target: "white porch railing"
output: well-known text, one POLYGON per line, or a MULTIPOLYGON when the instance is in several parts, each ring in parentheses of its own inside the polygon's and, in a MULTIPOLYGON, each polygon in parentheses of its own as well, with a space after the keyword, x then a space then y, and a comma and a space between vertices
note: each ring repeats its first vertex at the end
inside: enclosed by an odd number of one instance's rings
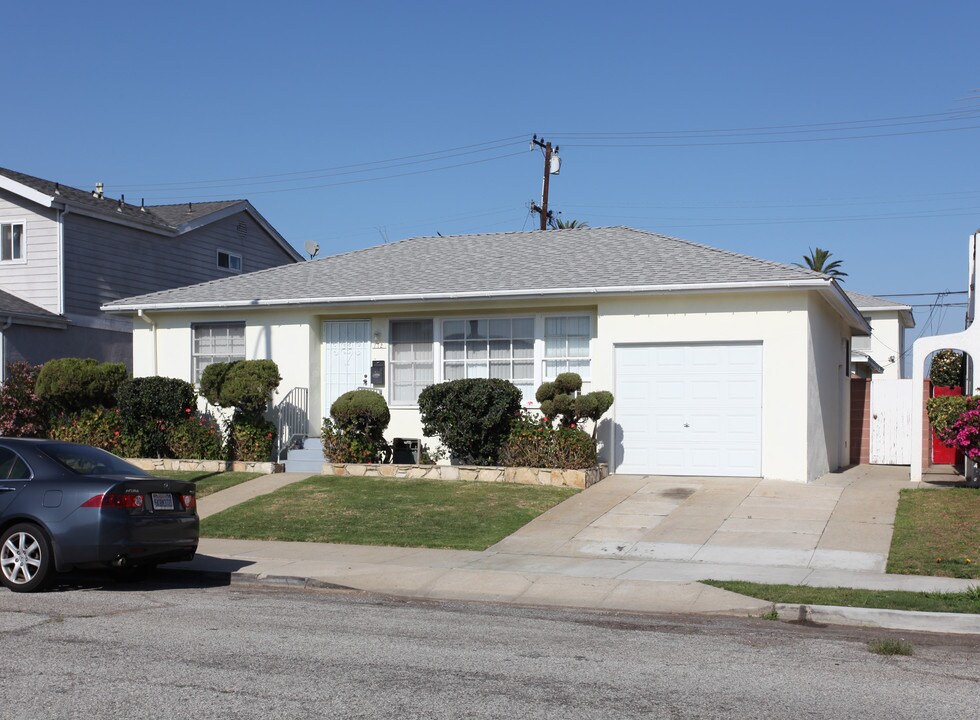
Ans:
POLYGON ((287 393, 279 403, 273 407, 273 421, 277 429, 277 441, 276 458, 280 459, 282 452, 286 449, 299 437, 305 438, 309 430, 309 411, 308 407, 309 395, 309 388, 295 387, 287 393))

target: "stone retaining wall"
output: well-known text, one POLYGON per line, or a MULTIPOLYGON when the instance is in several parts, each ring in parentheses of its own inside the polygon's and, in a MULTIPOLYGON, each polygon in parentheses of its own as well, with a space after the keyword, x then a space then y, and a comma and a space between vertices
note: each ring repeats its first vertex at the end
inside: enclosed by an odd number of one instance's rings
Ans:
POLYGON ((216 472, 234 471, 241 472, 256 472, 267 474, 283 472, 283 464, 263 462, 179 459, 153 458, 127 458, 126 461, 144 470, 152 471, 157 470, 216 472))
POLYGON ((346 476, 409 478, 457 481, 502 482, 533 485, 566 486, 584 489, 598 482, 609 474, 607 465, 579 470, 546 469, 519 467, 499 467, 444 465, 415 465, 335 463, 325 462, 323 468, 323 474, 346 476))

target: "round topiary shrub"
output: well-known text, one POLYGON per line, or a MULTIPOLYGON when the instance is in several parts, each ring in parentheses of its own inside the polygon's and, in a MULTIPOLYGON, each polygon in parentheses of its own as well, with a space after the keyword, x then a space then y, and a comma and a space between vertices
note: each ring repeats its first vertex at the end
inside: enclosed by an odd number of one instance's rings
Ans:
POLYGON ((101 363, 91 358, 60 358, 45 362, 38 375, 35 390, 39 398, 49 404, 55 412, 73 413, 96 406, 113 407, 116 403, 116 395, 119 388, 129 377, 124 363, 101 363))
POLYGON ((343 394, 332 403, 330 409, 330 414, 339 429, 346 432, 355 432, 374 439, 381 438, 390 421, 390 411, 384 398, 381 394, 368 390, 354 390, 343 394))
POLYGON ((511 425, 521 408, 522 396, 520 389, 506 379, 462 379, 432 385, 421 391, 418 402, 425 436, 438 436, 453 457, 469 464, 492 465, 497 463, 499 451, 509 432, 511 425))

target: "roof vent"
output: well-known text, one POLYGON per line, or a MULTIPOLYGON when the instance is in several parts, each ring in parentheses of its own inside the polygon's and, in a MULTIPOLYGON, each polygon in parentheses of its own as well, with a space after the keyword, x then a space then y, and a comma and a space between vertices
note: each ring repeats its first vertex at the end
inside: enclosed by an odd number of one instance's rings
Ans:
POLYGON ((125 202, 124 194, 120 196, 117 207, 117 212, 122 212, 125 202))
POLYGON ((55 194, 58 195, 60 194, 60 183, 55 182, 55 194))
POLYGON ((237 226, 237 231, 240 236, 243 237, 247 236, 248 228, 244 221, 240 221, 237 226))
POLYGON ((100 199, 104 199, 104 184, 101 182, 97 182, 95 188, 92 194, 94 198, 100 199))
POLYGON ((187 214, 192 214, 193 212, 192 202, 188 202, 188 205, 187 214))
POLYGON ((141 202, 140 211, 145 213, 146 211, 145 202, 145 198, 141 198, 141 202))

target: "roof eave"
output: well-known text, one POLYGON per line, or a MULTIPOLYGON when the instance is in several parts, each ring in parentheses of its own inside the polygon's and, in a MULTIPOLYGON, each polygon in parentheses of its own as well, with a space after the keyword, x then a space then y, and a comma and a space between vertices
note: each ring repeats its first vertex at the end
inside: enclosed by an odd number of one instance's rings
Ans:
POLYGON ((48 195, 4 175, 0 175, 0 188, 13 193, 33 202, 49 208, 53 206, 55 200, 54 196, 48 195))
MULTIPOLYGON (((473 299, 511 299, 515 300, 545 297, 567 297, 571 298, 639 294, 659 294, 721 292, 728 291, 825 290, 828 284, 827 279, 815 278, 803 280, 756 281, 732 283, 617 286, 574 288, 558 288, 436 293, 417 293, 397 295, 376 295, 333 297, 286 298, 265 300, 259 299, 224 301, 126 303, 124 300, 102 306, 102 310, 108 312, 131 312, 141 310, 196 310, 253 307, 279 307, 338 304, 431 302, 473 299)), ((854 310, 857 322, 864 323, 863 318, 854 310)))
POLYGON ((230 205, 176 226, 177 234, 181 234, 204 226, 233 215, 239 212, 247 212, 253 219, 267 234, 271 236, 282 249, 297 262, 302 261, 303 257, 258 211, 248 200, 241 200, 230 205))

